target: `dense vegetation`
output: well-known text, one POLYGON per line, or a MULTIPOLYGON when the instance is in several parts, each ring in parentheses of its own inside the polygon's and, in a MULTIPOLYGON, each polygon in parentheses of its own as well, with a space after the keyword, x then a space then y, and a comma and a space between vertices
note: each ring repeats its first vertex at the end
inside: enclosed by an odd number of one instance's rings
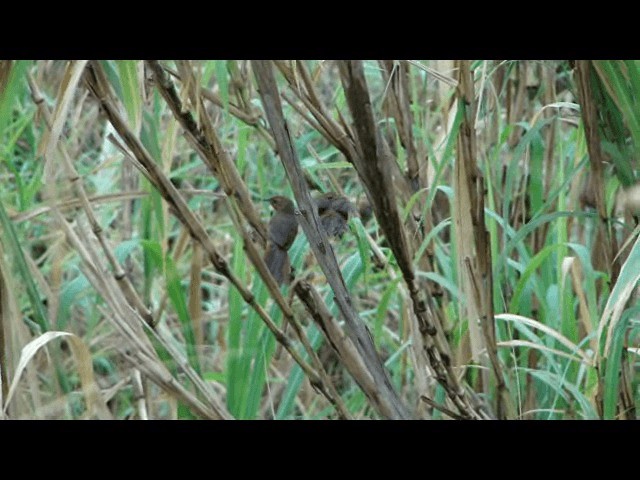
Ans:
POLYGON ((330 418, 635 419, 640 396, 638 370, 640 247, 637 242, 640 190, 635 186, 640 135, 640 64, 635 61, 36 61, 1 61, 0 66, 0 400, 4 418, 149 418, 326 419, 330 418), (294 199, 300 230, 289 251, 293 279, 279 287, 263 261, 272 209, 265 200, 277 194, 294 199), (327 239, 313 200, 330 190, 348 198, 354 207, 344 236, 327 239))

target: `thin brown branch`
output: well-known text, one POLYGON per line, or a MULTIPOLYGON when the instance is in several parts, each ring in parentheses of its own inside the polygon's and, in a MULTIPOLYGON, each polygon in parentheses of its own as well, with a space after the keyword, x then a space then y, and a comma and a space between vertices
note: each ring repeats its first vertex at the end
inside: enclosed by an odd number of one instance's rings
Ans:
MULTIPOLYGON (((591 178, 589 185, 589 194, 594 199, 599 218, 596 228, 596 234, 592 249, 592 261, 594 269, 607 272, 612 285, 616 282, 617 270, 613 262, 616 255, 614 241, 615 237, 609 235, 609 221, 605 201, 604 157, 601 145, 602 140, 598 126, 598 113, 592 85, 593 61, 579 60, 576 64, 576 76, 581 113, 589 157, 591 178)), ((596 405, 600 416, 602 417, 604 405, 604 382, 600 378, 596 398, 596 405)), ((603 372, 603 365, 599 365, 595 368, 603 372)))
MULTIPOLYGON (((477 165, 477 155, 475 127, 475 104, 473 82, 469 61, 457 61, 459 83, 457 88, 458 106, 463 109, 463 116, 457 141, 458 151, 454 173, 456 190, 454 216, 457 229, 457 250, 461 289, 466 299, 464 307, 465 315, 468 319, 473 359, 487 364, 486 357, 479 352, 486 351, 496 380, 498 393, 496 398, 498 418, 505 418, 504 398, 505 394, 505 387, 497 351, 493 310, 493 294, 491 252, 489 242, 489 238, 484 219, 484 179, 477 165)), ((484 369, 483 386, 486 395, 489 391, 488 372, 484 369)))
MULTIPOLYGON (((149 325, 153 325, 153 319, 150 311, 144 304, 126 275, 124 270, 116 258, 103 234, 103 230, 99 223, 93 210, 92 205, 82 183, 81 178, 75 168, 63 143, 55 141, 63 159, 62 164, 72 188, 76 193, 82 207, 94 233, 98 239, 105 255, 113 271, 113 275, 131 306, 136 309, 149 325)), ((28 75, 28 81, 34 102, 38 107, 40 113, 43 117, 48 128, 51 128, 51 113, 45 103, 41 93, 32 76, 28 75)), ((51 155, 51 149, 47 148, 46 157, 51 155)))
MULTIPOLYGON (((594 268, 608 273, 611 278, 614 273, 613 260, 615 255, 608 232, 608 216, 605 202, 604 157, 601 145, 601 138, 598 126, 598 117, 597 106, 594 100, 592 88, 592 61, 582 60, 576 62, 576 73, 579 99, 581 107, 581 112, 589 156, 591 177, 589 191, 595 201, 595 207, 598 213, 600 221, 597 228, 596 237, 592 251, 592 259, 594 268)), ((616 282, 614 277, 611 282, 616 282)))
POLYGON ((407 171, 406 176, 413 194, 425 185, 420 180, 420 170, 417 155, 417 150, 413 136, 413 120, 410 105, 408 74, 408 63, 390 60, 380 61, 382 68, 383 79, 390 87, 387 97, 392 116, 393 116, 402 145, 406 152, 407 158, 407 171))
POLYGON ((227 153, 216 136, 210 131, 202 130, 200 124, 206 128, 210 127, 210 122, 202 121, 207 114, 199 96, 195 101, 196 106, 200 105, 199 112, 201 117, 198 123, 190 110, 185 109, 173 84, 158 61, 149 61, 147 62, 154 74, 156 84, 161 94, 186 133, 188 138, 201 155, 204 162, 217 177, 225 180, 221 182, 226 194, 237 198, 239 206, 243 214, 265 243, 267 238, 265 226, 260 220, 253 207, 248 190, 239 175, 227 153))
POLYGON ((465 420, 465 418, 454 412, 445 406, 438 403, 431 399, 425 395, 421 395, 420 399, 432 408, 436 409, 440 411, 446 415, 454 419, 459 420, 465 420))
POLYGON ((391 164, 395 164, 385 150, 380 133, 377 129, 372 109, 362 63, 358 61, 343 61, 339 63, 341 78, 348 105, 352 115, 359 153, 355 160, 354 165, 362 181, 370 192, 377 192, 374 196, 369 196, 375 214, 393 252, 406 284, 419 325, 419 330, 423 338, 425 352, 438 380, 460 412, 466 418, 483 418, 482 414, 471 405, 465 390, 459 382, 452 368, 450 349, 444 337, 442 326, 417 288, 412 263, 412 255, 399 214, 392 183, 386 180, 393 174, 391 164))
MULTIPOLYGON (((330 116, 320 101, 316 92, 308 93, 302 90, 296 80, 290 68, 283 61, 276 61, 275 64, 289 84, 293 93, 298 97, 323 129, 319 132, 326 134, 326 139, 345 155, 349 162, 356 154, 353 143, 351 139, 344 129, 330 116)), ((303 81, 307 90, 313 90, 313 84, 307 83, 308 75, 303 74, 303 81)), ((301 64, 300 69, 304 70, 304 66, 301 64)), ((303 114, 303 118, 308 119, 303 114)))

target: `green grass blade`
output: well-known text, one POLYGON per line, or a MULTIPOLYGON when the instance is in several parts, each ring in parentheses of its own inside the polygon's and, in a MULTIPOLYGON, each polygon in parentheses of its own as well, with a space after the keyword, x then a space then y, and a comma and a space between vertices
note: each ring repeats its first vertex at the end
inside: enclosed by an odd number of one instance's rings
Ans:
POLYGON ((185 290, 182 285, 176 266, 171 257, 168 254, 165 258, 165 279, 167 286, 167 293, 176 312, 181 325, 182 331, 186 344, 186 352, 189 363, 200 376, 201 374, 201 367, 197 352, 195 335, 192 322, 188 310, 185 290))
MULTIPOLYGON (((228 352, 226 358, 226 364, 227 406, 230 412, 237 418, 242 418, 242 403, 246 393, 246 379, 241 376, 241 372, 245 369, 243 365, 246 361, 242 351, 242 334, 244 323, 243 319, 245 304, 240 294, 235 288, 230 286, 228 295, 229 313, 229 319, 227 331, 228 339, 228 352)), ((241 241, 235 241, 232 260, 232 269, 239 278, 245 278, 245 259, 241 241)))

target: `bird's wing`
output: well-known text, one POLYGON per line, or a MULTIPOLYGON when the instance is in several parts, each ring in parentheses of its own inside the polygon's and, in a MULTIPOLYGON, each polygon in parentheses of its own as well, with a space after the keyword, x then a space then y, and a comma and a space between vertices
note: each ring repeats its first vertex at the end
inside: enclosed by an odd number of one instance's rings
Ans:
POLYGON ((326 234, 330 237, 334 236, 341 237, 344 232, 346 231, 347 227, 346 219, 341 215, 332 210, 328 210, 325 214, 320 217, 321 222, 326 234))
POLYGON ((277 215, 276 213, 269 223, 269 236, 272 242, 284 250, 288 249, 295 238, 295 234, 291 231, 295 228, 295 233, 297 233, 298 225, 295 216, 291 215, 277 215), (292 221, 296 223, 291 223, 292 221))

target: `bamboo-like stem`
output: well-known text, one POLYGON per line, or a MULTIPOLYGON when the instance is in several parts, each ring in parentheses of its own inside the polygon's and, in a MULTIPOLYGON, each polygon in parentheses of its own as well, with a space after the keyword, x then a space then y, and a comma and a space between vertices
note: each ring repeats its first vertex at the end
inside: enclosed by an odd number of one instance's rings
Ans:
POLYGON ((412 264, 412 255, 400 217, 392 184, 385 180, 391 176, 392 165, 398 165, 391 161, 376 124, 372 109, 362 63, 355 61, 344 61, 339 63, 341 78, 348 104, 354 123, 354 131, 356 132, 358 156, 354 158, 354 165, 359 176, 369 192, 376 192, 376 195, 370 198, 374 212, 393 252, 404 279, 412 301, 413 310, 417 317, 426 355, 439 383, 443 386, 453 404, 465 418, 487 418, 486 414, 480 411, 471 403, 468 393, 460 383, 452 367, 450 348, 444 336, 441 323, 431 309, 430 303, 418 289, 412 264))

